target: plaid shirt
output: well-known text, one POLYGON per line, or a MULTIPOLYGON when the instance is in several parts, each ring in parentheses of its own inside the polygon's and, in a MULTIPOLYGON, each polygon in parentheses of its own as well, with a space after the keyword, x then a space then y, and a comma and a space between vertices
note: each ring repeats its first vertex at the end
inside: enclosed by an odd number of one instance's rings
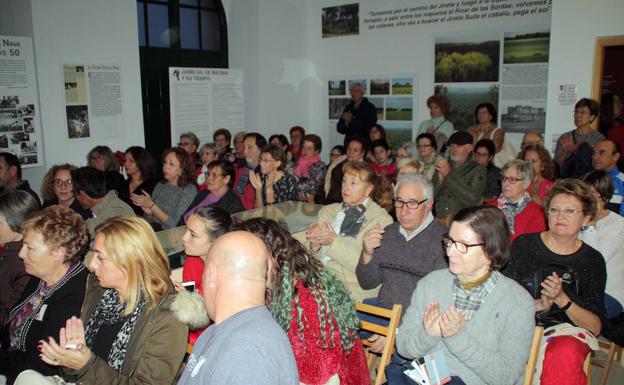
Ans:
POLYGON ((453 294, 455 307, 459 313, 462 311, 465 313, 464 317, 466 322, 470 320, 476 311, 478 311, 482 303, 484 303, 488 295, 493 289, 500 275, 499 271, 493 271, 489 278, 482 284, 471 290, 465 290, 461 285, 457 276, 454 277, 452 290, 453 294))

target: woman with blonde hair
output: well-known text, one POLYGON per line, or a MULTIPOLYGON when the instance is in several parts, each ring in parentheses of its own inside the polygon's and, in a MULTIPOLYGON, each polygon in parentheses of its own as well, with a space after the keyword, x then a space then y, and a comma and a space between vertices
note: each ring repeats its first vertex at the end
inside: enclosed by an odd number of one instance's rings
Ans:
MULTIPOLYGON (((182 301, 185 297, 177 296, 170 278, 170 268, 168 259, 149 224, 140 217, 113 217, 97 227, 92 249, 93 256, 89 267, 95 272, 88 280, 80 319, 73 317, 67 320, 65 327, 60 329, 58 342, 52 338, 40 342, 41 360, 49 365, 61 367, 63 381, 90 384, 112 384, 129 383, 172 384, 185 355, 188 327, 184 324, 192 321, 183 317, 189 313, 184 311, 190 303, 182 301)), ((39 373, 28 371, 18 377, 16 384, 58 383, 58 379, 43 378, 39 373)))
POLYGON ((392 223, 392 219, 388 212, 392 205, 392 189, 386 179, 377 175, 369 164, 362 162, 349 162, 344 165, 343 171, 344 175, 342 182, 342 203, 331 204, 322 208, 319 212, 317 221, 309 226, 306 235, 311 251, 319 255, 321 260, 329 270, 334 272, 350 292, 352 299, 361 302, 364 298, 376 297, 378 289, 363 290, 358 283, 355 272, 362 249, 364 234, 375 227, 383 228, 392 223))
POLYGON ((42 181, 41 191, 43 200, 42 208, 56 205, 60 205, 71 209, 80 215, 85 220, 91 217, 90 210, 83 208, 75 198, 71 174, 72 171, 78 168, 70 164, 59 164, 51 167, 45 175, 42 181))

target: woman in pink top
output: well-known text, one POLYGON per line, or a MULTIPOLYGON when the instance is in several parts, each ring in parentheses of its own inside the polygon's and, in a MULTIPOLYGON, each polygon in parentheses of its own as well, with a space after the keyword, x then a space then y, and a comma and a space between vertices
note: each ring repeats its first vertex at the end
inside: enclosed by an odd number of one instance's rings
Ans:
POLYGON ((547 150, 541 144, 531 144, 524 147, 518 156, 518 159, 524 160, 533 164, 534 168, 534 176, 529 191, 533 199, 536 203, 541 204, 547 194, 554 184, 554 180, 556 176, 556 168, 555 163, 547 150))

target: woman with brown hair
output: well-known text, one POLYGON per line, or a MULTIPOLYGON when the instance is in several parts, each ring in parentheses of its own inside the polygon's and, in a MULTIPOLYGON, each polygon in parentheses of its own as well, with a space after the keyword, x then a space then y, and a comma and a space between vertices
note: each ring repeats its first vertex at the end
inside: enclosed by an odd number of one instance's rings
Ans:
POLYGON ((141 215, 142 211, 141 207, 134 204, 129 196, 133 193, 141 193, 144 191, 151 195, 158 181, 157 176, 157 168, 156 163, 151 154, 145 148, 138 146, 130 146, 125 153, 124 166, 127 176, 127 178, 119 194, 119 198, 125 201, 132 208, 136 215, 141 215))
POLYGON ((296 178, 284 171, 286 163, 286 154, 284 150, 277 145, 271 144, 261 150, 260 165, 261 175, 257 175, 254 171, 250 173, 250 182, 255 190, 255 208, 261 207, 287 201, 294 201, 298 199, 297 182, 296 178))
POLYGON ((555 184, 545 198, 544 207, 547 214, 548 230, 538 233, 526 234, 515 239, 512 244, 511 259, 504 273, 525 288, 534 298, 537 323, 546 327, 540 357, 536 376, 542 385, 559 384, 586 384, 586 378, 582 368, 585 358, 590 351, 598 349, 595 336, 600 335, 604 313, 604 297, 606 278, 605 260, 600 253, 579 239, 580 230, 594 220, 597 210, 597 202, 590 188, 578 179, 562 179, 555 184))
POLYGON ((554 181, 556 177, 556 165, 549 153, 541 144, 530 144, 523 147, 518 157, 518 158, 533 164, 534 170, 534 176, 529 191, 533 199, 536 203, 541 204, 544 199, 554 184, 554 181))
POLYGON ((354 301, 359 302, 366 298, 376 297, 378 289, 364 290, 359 286, 355 272, 362 250, 364 234, 377 226, 383 228, 393 222, 388 212, 392 205, 392 190, 386 179, 377 175, 369 164, 362 162, 347 162, 343 169, 344 174, 342 182, 342 203, 336 203, 325 206, 319 212, 317 221, 309 226, 306 235, 311 251, 320 256, 321 260, 329 270, 334 272, 349 290, 354 301))
POLYGON ((180 148, 172 148, 165 150, 163 156, 163 180, 157 183, 151 195, 145 191, 131 194, 132 203, 141 207, 147 220, 157 229, 168 229, 176 226, 182 216, 193 200, 197 193, 197 189, 194 183, 195 171, 187 152, 180 148))
POLYGON ((437 143, 438 148, 442 149, 446 148, 446 142, 451 135, 455 130, 453 123, 446 118, 445 115, 448 111, 449 107, 449 102, 446 96, 438 94, 434 94, 428 98, 426 104, 430 111, 431 118, 426 120, 422 121, 418 128, 417 135, 425 133, 433 134, 437 143))

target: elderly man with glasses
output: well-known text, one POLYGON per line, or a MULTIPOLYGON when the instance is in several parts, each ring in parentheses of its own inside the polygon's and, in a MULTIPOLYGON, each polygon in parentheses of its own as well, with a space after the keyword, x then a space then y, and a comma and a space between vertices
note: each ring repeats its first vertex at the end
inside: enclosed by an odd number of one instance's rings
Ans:
MULTIPOLYGON (((398 221, 383 229, 379 226, 366 233, 363 240, 363 249, 356 270, 357 280, 363 289, 372 289, 381 285, 378 297, 365 300, 365 303, 392 309, 393 304, 401 304, 404 312, 409 306, 412 294, 419 280, 430 272, 447 267, 444 251, 441 245, 442 239, 447 230, 443 225, 434 218, 431 212, 433 205, 433 188, 431 182, 421 175, 408 172, 401 177, 395 187, 393 200, 398 221)), ((383 340, 373 346, 373 350, 383 348, 383 340)), ((379 341, 383 338, 375 335, 370 340, 379 341)), ((382 323, 375 320, 371 322, 382 323)))

